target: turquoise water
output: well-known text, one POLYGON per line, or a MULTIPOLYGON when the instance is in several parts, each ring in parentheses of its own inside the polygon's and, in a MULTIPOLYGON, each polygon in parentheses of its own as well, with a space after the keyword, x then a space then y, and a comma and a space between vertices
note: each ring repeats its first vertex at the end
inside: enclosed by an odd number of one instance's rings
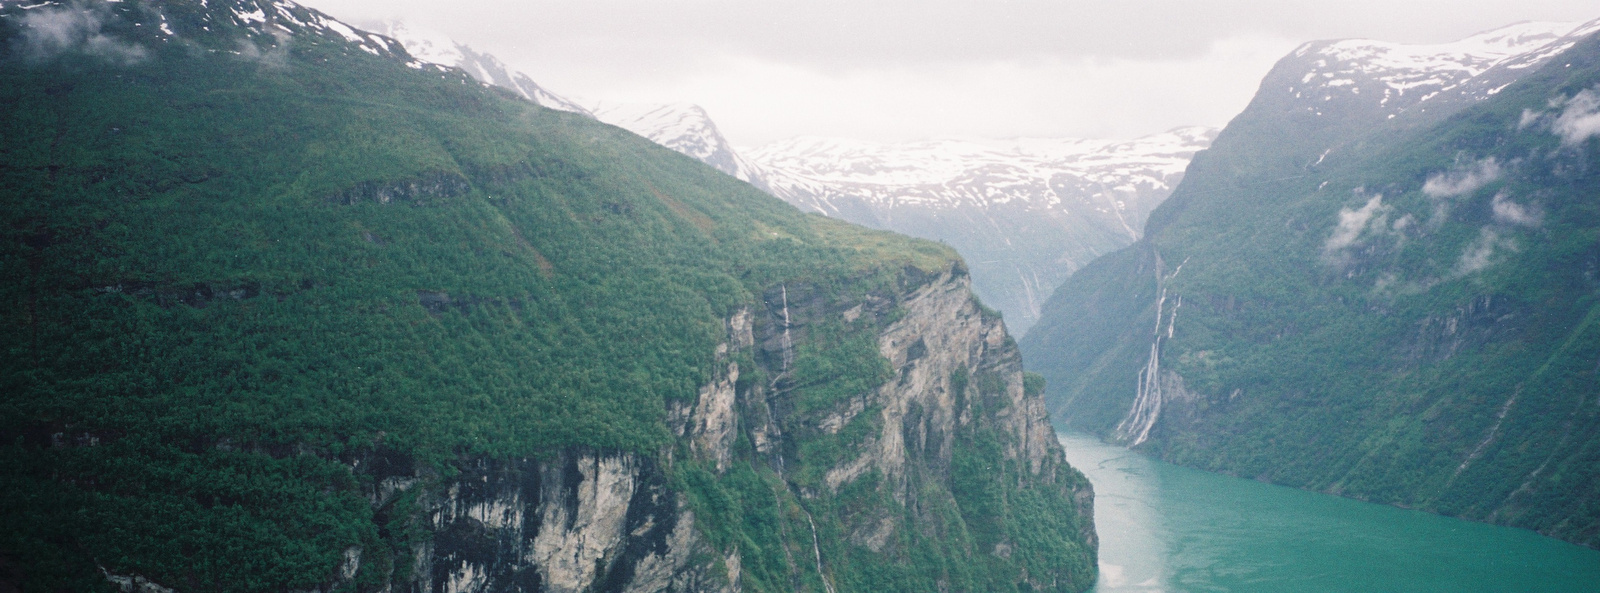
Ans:
POLYGON ((1101 539, 1099 593, 1204 592, 1349 592, 1372 593, 1395 592, 1600 592, 1600 552, 1516 529, 1492 526, 1255 482, 1163 463, 1081 434, 1062 434, 1068 461, 1087 475, 1095 486, 1096 523, 1101 539))

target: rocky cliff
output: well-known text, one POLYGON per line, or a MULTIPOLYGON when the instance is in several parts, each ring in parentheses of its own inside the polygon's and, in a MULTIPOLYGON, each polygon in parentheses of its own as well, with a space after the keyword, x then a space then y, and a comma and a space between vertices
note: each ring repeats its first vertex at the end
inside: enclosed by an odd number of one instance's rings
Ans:
POLYGON ((0 315, 0 590, 275 591, 946 591, 1083 590, 1095 573, 1087 486, 1049 444, 1035 381, 1024 380, 998 318, 972 303, 964 265, 949 247, 807 214, 714 169, 591 117, 541 107, 457 69, 416 59, 391 38, 359 30, 288 0, 64 1, 0 5, 0 273, 0 300, 18 304, 0 315))
MULTIPOLYGON (((670 402, 666 420, 676 442, 655 457, 574 447, 547 458, 510 459, 466 458, 452 464, 450 476, 400 458, 370 455, 349 460, 356 473, 369 477, 368 497, 377 513, 413 526, 422 536, 383 562, 391 589, 448 593, 499 591, 706 591, 780 590, 879 591, 923 581, 934 590, 990 590, 985 585, 1055 591, 1079 591, 1094 581, 1095 551, 1091 486, 1065 462, 1037 389, 1023 378, 1018 351, 999 318, 976 304, 964 269, 957 266, 935 275, 910 274, 897 289, 843 297, 826 287, 781 285, 766 293, 763 308, 741 308, 726 319, 727 339, 716 348, 716 373, 695 399, 670 402), (855 331, 884 362, 878 385, 818 403, 816 388, 840 378, 806 376, 807 368, 824 348, 841 348, 839 334, 855 331), (873 565, 916 564, 909 554, 930 549, 938 538, 940 563, 886 582, 871 574, 873 565), (962 562, 1005 566, 998 583, 987 583, 962 562), (1046 525, 1066 530, 1044 536, 1055 545, 1038 546, 1017 537, 1046 525), (1064 517, 1027 516, 1038 502, 1071 511, 1064 517), (994 502, 1020 507, 986 517, 994 502), (748 498, 751 488, 770 499, 759 505, 748 498), (768 533, 753 528, 771 520, 768 533)), ((356 574, 362 553, 353 549, 341 574, 356 574)))

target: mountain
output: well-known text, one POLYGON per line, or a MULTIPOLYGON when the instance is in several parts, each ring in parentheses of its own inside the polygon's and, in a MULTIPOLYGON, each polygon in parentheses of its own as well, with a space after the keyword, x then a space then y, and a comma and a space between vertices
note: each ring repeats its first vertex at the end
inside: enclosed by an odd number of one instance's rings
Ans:
POLYGON ((545 89, 524 73, 511 70, 494 56, 479 52, 442 34, 399 21, 386 21, 378 27, 385 35, 398 40, 411 55, 424 62, 461 69, 481 83, 508 89, 541 106, 585 115, 628 130, 771 193, 760 170, 739 156, 701 106, 689 104, 648 104, 596 102, 586 107, 578 102, 545 89))
POLYGON ((1525 22, 1475 35, 1453 43, 1434 45, 1408 45, 1369 40, 1344 40, 1307 43, 1296 50, 1274 70, 1283 76, 1268 76, 1275 85, 1263 84, 1259 97, 1263 99, 1275 94, 1310 113, 1343 119, 1354 115, 1391 119, 1412 110, 1425 112, 1431 109, 1444 112, 1459 108, 1459 101, 1476 102, 1492 97, 1531 68, 1572 47, 1579 35, 1573 35, 1575 23, 1525 22))
POLYGON ((1190 165, 1182 184, 1151 214, 1141 241, 1086 265, 1050 297, 1039 324, 1020 342, 1031 367, 1048 378, 1047 398, 1056 421, 1191 466, 1344 496, 1520 527, 1593 547, 1600 545, 1600 406, 1595 401, 1600 335, 1593 323, 1600 305, 1600 216, 1591 199, 1599 184, 1600 20, 1581 25, 1522 24, 1441 46, 1405 46, 1366 41, 1315 42, 1303 46, 1273 67, 1250 105, 1190 165))
POLYGON ((1129 141, 1034 138, 987 141, 952 140, 890 144, 823 138, 796 138, 753 149, 748 158, 727 141, 703 107, 686 103, 652 104, 593 102, 587 107, 544 90, 522 73, 512 73, 496 59, 443 36, 401 23, 384 23, 383 30, 424 61, 463 69, 481 82, 509 89, 546 107, 586 114, 654 141, 800 207, 857 224, 945 242, 967 258, 979 297, 1005 314, 1011 331, 1025 333, 1038 317, 1041 302, 1060 282, 1089 260, 1137 240, 1147 214, 1173 190, 1192 154, 1206 147, 1217 131, 1205 128, 1182 128, 1129 141))
POLYGON ((379 24, 373 29, 402 44, 407 52, 419 61, 460 69, 479 82, 511 90, 525 99, 548 108, 593 116, 589 110, 575 102, 549 91, 536 83, 524 73, 511 70, 494 56, 477 51, 440 33, 400 21, 388 21, 379 24))
POLYGON ((523 95, 412 55, 401 44, 285 0, 66 1, 0 4, 0 276, 0 349, 0 590, 168 591, 1084 591, 1096 578, 1091 486, 1062 459, 1040 395, 1002 321, 974 300, 965 266, 949 247, 808 214, 700 163, 585 115, 542 108, 523 95))
POLYGON ((771 192, 800 207, 867 226, 945 242, 963 254, 973 271, 975 289, 984 302, 1004 312, 1012 332, 1026 332, 1037 317, 1040 304, 1061 281, 1095 257, 1137 241, 1147 215, 1175 187, 1192 155, 1208 145, 1216 130, 1196 127, 1182 128, 1129 141, 1030 138, 1001 141, 948 140, 887 144, 828 138, 801 138, 770 144, 748 153, 765 172, 771 192))
POLYGON ((706 112, 700 106, 689 104, 638 104, 598 102, 590 110, 601 121, 627 129, 652 141, 711 166, 716 169, 767 192, 772 193, 762 170, 740 156, 725 138, 706 112))

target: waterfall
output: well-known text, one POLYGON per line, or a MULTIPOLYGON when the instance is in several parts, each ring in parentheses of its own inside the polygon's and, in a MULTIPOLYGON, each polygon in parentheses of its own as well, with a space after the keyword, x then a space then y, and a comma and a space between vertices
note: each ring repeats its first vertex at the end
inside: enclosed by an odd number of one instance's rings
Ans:
POLYGON ((1127 443, 1130 448, 1146 441, 1154 425, 1159 418, 1163 402, 1160 371, 1160 353, 1164 332, 1166 340, 1174 336, 1177 313, 1182 304, 1182 295, 1177 296, 1174 308, 1168 313, 1165 309, 1169 282, 1176 277, 1188 260, 1187 257, 1172 273, 1159 280, 1160 290, 1157 302, 1155 322, 1148 359, 1145 366, 1139 373, 1135 400, 1127 415, 1114 430, 1114 437, 1127 443), (1166 322, 1166 332, 1162 331, 1163 320, 1166 322))
POLYGON ((787 373, 790 369, 792 362, 792 343, 790 330, 791 324, 787 295, 786 284, 782 286, 783 320, 784 325, 782 339, 783 372, 787 373))
POLYGON ((1519 386, 1501 407, 1494 422, 1488 432, 1456 469, 1447 483, 1447 487, 1451 483, 1463 472, 1468 468, 1471 463, 1481 456, 1484 450, 1494 439, 1503 422, 1520 394, 1521 386, 1519 386))
MULTIPOLYGON (((791 331, 791 320, 787 296, 786 284, 781 285, 782 295, 783 331, 781 340, 783 372, 772 381, 775 387, 778 379, 790 373, 793 361, 793 353, 791 331)), ((813 542, 813 550, 816 568, 827 593, 837 593, 825 571, 820 552, 820 544, 813 516, 803 505, 798 505, 807 518, 813 542)), ((787 480, 784 476, 785 463, 780 446, 777 452, 777 470, 779 479, 787 484, 787 480)))
MULTIPOLYGON (((822 572, 822 546, 816 535, 816 519, 811 518, 811 510, 797 502, 795 503, 805 515, 805 523, 811 526, 811 556, 816 559, 816 574, 822 581, 822 588, 826 588, 827 593, 834 593, 834 583, 827 579, 827 572, 822 572)), ((778 453, 778 480, 787 485, 789 481, 784 476, 784 453, 780 447, 778 453)), ((784 547, 784 553, 789 553, 789 548, 784 547)), ((778 521, 779 530, 782 526, 782 521, 778 521)), ((793 557, 788 561, 794 561, 793 557)))
POLYGON ((815 525, 811 514, 802 506, 802 510, 805 514, 808 520, 810 526, 813 543, 813 548, 816 561, 816 566, 827 593, 835 593, 835 590, 823 569, 823 566, 820 554, 820 547, 815 525))
POLYGON ((1166 299, 1167 289, 1162 287, 1157 303, 1156 321, 1147 362, 1144 368, 1140 370, 1135 400, 1128 414, 1118 425, 1115 430, 1116 437, 1120 440, 1128 442, 1130 447, 1139 445, 1147 439, 1150 430, 1159 416, 1162 402, 1159 378, 1159 368, 1160 345, 1162 340, 1161 323, 1165 317, 1164 306, 1166 299))

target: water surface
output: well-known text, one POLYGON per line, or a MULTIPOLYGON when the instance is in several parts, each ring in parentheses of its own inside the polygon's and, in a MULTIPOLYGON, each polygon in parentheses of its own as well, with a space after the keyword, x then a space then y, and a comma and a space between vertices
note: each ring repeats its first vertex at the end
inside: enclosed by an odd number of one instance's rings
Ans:
POLYGON ((1099 593, 1197 592, 1374 592, 1600 592, 1600 552, 1521 530, 1487 525, 1287 488, 1166 464, 1082 434, 1061 434, 1068 461, 1088 475, 1096 490, 1096 524, 1101 540, 1099 593))

